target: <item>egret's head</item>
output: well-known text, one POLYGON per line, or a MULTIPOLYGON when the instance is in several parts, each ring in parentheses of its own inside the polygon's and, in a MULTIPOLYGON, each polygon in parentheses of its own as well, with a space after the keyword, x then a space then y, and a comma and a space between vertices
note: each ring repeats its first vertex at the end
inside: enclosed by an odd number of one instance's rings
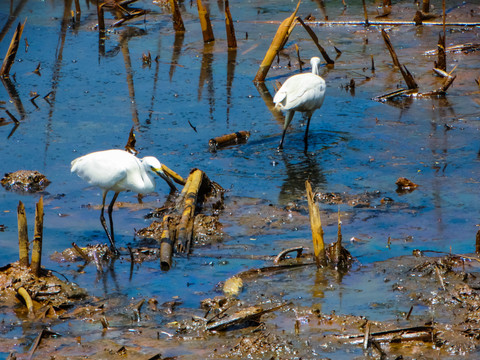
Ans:
POLYGON ((142 161, 149 169, 160 177, 167 182, 173 192, 177 189, 176 188, 172 181, 165 173, 162 169, 162 166, 160 162, 157 158, 148 156, 143 158, 142 161))
POLYGON ((319 75, 320 73, 320 67, 321 61, 319 57, 312 57, 310 61, 310 62, 312 66, 312 73, 319 75))

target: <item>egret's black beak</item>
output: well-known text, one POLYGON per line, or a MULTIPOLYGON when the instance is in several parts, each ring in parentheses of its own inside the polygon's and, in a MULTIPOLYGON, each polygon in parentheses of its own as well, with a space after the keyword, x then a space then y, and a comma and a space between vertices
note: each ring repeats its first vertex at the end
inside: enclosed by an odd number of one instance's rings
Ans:
POLYGON ((170 178, 166 175, 162 169, 153 169, 154 172, 160 177, 167 182, 167 183, 170 187, 172 192, 176 191, 177 189, 170 178))

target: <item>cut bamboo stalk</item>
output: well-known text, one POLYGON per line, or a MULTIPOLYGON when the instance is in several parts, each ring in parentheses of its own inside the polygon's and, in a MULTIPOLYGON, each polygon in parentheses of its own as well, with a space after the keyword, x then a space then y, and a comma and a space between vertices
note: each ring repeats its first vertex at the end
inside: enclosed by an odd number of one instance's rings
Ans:
POLYGON ((228 48, 233 49, 237 48, 237 44, 234 27, 232 18, 229 6, 229 1, 225 0, 225 20, 227 39, 228 48))
POLYGON ((321 222, 319 207, 315 204, 314 197, 310 182, 307 180, 305 183, 306 188, 309 211, 309 215, 312 233, 313 246, 314 250, 314 254, 317 266, 319 268, 326 266, 326 256, 322 225, 321 222))
POLYGON ((28 232, 27 221, 24 204, 20 200, 17 209, 18 234, 19 246, 19 262, 21 266, 25 267, 29 267, 29 251, 28 232))
POLYGON ((175 181, 177 183, 181 185, 185 185, 186 181, 178 174, 169 168, 164 164, 162 164, 161 167, 165 174, 175 181))
POLYGON ((161 235, 160 254, 160 264, 161 270, 166 271, 170 270, 172 261, 173 249, 173 235, 170 230, 171 216, 166 214, 163 219, 163 225, 164 227, 161 235))
POLYGON ((43 201, 43 197, 41 197, 36 205, 35 217, 34 236, 32 250, 32 256, 31 267, 32 271, 35 276, 40 276, 41 270, 41 256, 42 252, 43 230, 43 220, 44 216, 43 201))
POLYGON ((22 35, 26 20, 25 20, 23 24, 19 23, 13 36, 8 49, 0 70, 0 77, 9 77, 9 73, 12 66, 15 60, 16 54, 17 53, 20 41, 22 35))
POLYGON ((234 144, 237 144, 241 142, 246 142, 250 135, 250 131, 240 131, 233 133, 213 138, 209 140, 209 147, 210 151, 214 152, 219 148, 234 144))
POLYGON ((291 31, 291 26, 295 19, 301 1, 299 0, 296 8, 292 15, 284 20, 283 20, 278 29, 266 54, 254 79, 254 82, 264 82, 264 81, 273 61, 286 42, 291 31))
POLYGON ((213 41, 215 40, 211 23, 207 9, 204 6, 201 0, 197 0, 197 5, 200 22, 203 36, 204 43, 208 43, 213 41))
POLYGON ((203 171, 196 169, 189 175, 192 179, 187 191, 185 195, 184 208, 180 221, 177 227, 177 241, 176 246, 177 252, 182 253, 186 252, 190 247, 190 243, 192 239, 193 221, 198 194, 202 181, 204 175, 203 171))
POLYGON ((327 63, 331 65, 335 63, 334 62, 329 56, 325 50, 320 44, 318 38, 314 32, 309 25, 308 25, 299 17, 297 17, 297 19, 311 37, 318 49, 322 55, 322 56, 327 63))
POLYGON ((177 0, 170 0, 171 10, 172 8, 172 13, 173 27, 176 32, 185 32, 185 27, 182 19, 177 0))

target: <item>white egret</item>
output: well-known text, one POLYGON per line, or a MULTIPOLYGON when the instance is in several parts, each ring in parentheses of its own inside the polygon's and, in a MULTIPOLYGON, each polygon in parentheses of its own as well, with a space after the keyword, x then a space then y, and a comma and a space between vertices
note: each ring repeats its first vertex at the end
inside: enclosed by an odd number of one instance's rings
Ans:
POLYGON ((153 174, 156 174, 166 181, 170 187, 172 192, 177 190, 170 178, 165 174, 161 168, 161 164, 157 158, 149 156, 139 159, 130 153, 123 150, 114 149, 102 151, 94 152, 75 159, 71 162, 71 172, 76 174, 91 185, 101 188, 103 192, 100 220, 110 242, 114 252, 119 253, 115 246, 112 214, 113 206, 120 192, 125 191, 131 191, 141 194, 146 194, 155 190, 155 180, 153 174), (114 191, 113 197, 108 207, 108 212, 110 224, 110 234, 107 228, 104 216, 104 211, 106 196, 109 191, 114 191))
POLYGON ((326 84, 323 78, 319 76, 320 70, 320 59, 317 57, 312 57, 310 61, 312 68, 312 73, 304 73, 291 76, 287 79, 275 95, 273 101, 276 107, 286 111, 283 133, 279 148, 282 149, 286 131, 293 118, 295 110, 306 114, 308 119, 304 138, 305 148, 307 148, 308 132, 311 118, 315 110, 322 106, 325 96, 326 84))

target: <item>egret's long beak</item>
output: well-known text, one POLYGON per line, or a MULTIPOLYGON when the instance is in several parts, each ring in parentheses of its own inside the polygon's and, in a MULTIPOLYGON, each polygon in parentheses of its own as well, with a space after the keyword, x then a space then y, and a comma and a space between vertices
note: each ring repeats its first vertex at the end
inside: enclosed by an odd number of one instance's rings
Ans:
POLYGON ((154 172, 160 177, 167 182, 167 183, 170 187, 172 192, 176 191, 177 189, 170 178, 166 175, 162 169, 153 169, 154 172))

